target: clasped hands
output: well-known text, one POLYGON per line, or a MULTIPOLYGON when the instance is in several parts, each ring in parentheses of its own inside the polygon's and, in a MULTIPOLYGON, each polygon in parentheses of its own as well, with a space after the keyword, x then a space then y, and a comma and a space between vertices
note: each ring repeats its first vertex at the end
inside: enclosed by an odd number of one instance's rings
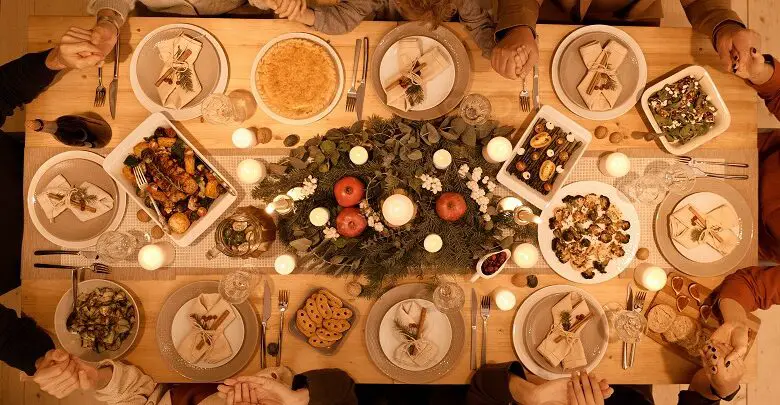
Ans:
POLYGON ((240 376, 238 377, 225 380, 218 388, 219 396, 225 399, 227 405, 307 405, 309 401, 308 389, 293 390, 286 385, 274 378, 266 376, 240 376))
POLYGON ((95 66, 102 63, 106 56, 112 51, 117 40, 117 28, 111 23, 107 21, 101 21, 90 30, 77 27, 72 27, 63 35, 58 46, 52 49, 46 60, 46 66, 53 70, 60 70, 68 68, 79 69, 95 66))
POLYGON ((88 391, 101 388, 110 381, 112 369, 108 368, 101 371, 60 349, 48 351, 45 356, 36 361, 36 373, 32 376, 33 381, 39 385, 41 390, 59 399, 66 397, 77 389, 88 391))

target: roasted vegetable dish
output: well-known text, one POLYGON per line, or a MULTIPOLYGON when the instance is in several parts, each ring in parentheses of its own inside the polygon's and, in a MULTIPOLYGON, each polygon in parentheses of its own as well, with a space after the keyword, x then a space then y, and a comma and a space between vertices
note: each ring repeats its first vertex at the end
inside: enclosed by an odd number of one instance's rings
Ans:
POLYGON ((150 198, 154 199, 173 232, 179 234, 186 232, 193 222, 206 215, 211 204, 220 196, 226 192, 226 187, 208 166, 202 162, 190 147, 178 137, 175 129, 159 127, 155 130, 154 134, 135 146, 132 153, 124 161, 123 175, 134 184, 136 182, 133 169, 141 164, 149 185, 143 190, 136 188, 137 195, 145 201, 148 207, 152 207, 150 198))
POLYGON ((562 263, 570 263, 572 267, 580 271, 583 278, 592 279, 597 273, 606 274, 606 269, 610 261, 614 258, 623 257, 626 253, 623 246, 630 242, 630 236, 627 232, 631 227, 631 223, 622 218, 622 213, 617 206, 613 205, 607 196, 590 193, 585 196, 579 195, 567 196, 562 199, 563 205, 554 208, 553 214, 550 218, 548 226, 553 232, 552 249, 558 259, 562 263))
POLYGON ((128 336, 136 323, 136 309, 131 301, 122 290, 102 287, 87 293, 79 294, 78 301, 74 313, 69 316, 66 326, 68 331, 79 335, 81 339, 81 346, 92 350, 98 353, 108 350, 113 351, 119 349, 122 343, 128 336))
POLYGON ((706 134, 715 124, 716 108, 711 102, 711 97, 703 91, 699 82, 692 76, 688 76, 676 82, 665 86, 648 99, 649 106, 654 118, 666 137, 668 141, 684 144, 697 137, 706 134))

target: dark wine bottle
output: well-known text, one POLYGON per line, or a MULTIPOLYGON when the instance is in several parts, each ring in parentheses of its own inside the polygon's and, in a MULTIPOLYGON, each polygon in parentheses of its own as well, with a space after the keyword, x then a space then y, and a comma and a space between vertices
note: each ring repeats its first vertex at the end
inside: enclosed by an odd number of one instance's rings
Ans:
POLYGON ((64 144, 69 146, 91 148, 101 148, 107 145, 110 141, 112 137, 112 131, 110 125, 104 120, 98 116, 66 115, 58 118, 54 121, 48 121, 40 119, 31 120, 26 122, 26 128, 33 131, 51 134, 59 141, 64 144))

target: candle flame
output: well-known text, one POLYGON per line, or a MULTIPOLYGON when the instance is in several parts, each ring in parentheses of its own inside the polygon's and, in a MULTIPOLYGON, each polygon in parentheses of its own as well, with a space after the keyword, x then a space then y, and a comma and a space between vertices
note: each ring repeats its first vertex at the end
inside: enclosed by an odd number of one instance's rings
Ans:
POLYGON ((270 203, 266 205, 265 209, 266 213, 271 214, 272 214, 275 212, 275 208, 273 203, 270 203))

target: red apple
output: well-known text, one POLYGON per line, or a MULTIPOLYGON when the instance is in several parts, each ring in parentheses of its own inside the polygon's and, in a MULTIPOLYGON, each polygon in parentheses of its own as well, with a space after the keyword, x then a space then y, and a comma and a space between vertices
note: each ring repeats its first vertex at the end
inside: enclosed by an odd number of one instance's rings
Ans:
POLYGON ((337 216, 335 221, 337 230, 340 235, 349 238, 357 237, 367 228, 367 221, 358 209, 350 207, 352 208, 344 208, 337 216))
POLYGON ((365 185, 358 179, 351 176, 343 177, 335 183, 333 192, 337 203, 343 207, 351 207, 357 205, 364 198, 365 192, 365 185))
POLYGON ((451 192, 444 192, 437 200, 435 209, 437 214, 441 219, 449 222, 453 222, 458 220, 464 216, 467 210, 466 202, 463 196, 457 193, 451 192))

